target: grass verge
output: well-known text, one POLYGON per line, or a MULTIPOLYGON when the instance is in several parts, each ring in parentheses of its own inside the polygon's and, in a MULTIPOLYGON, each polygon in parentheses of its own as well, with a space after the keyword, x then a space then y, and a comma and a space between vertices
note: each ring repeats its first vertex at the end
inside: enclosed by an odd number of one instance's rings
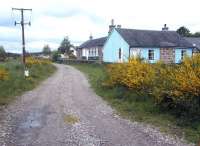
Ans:
POLYGON ((171 114, 167 111, 164 111, 154 104, 151 98, 145 93, 141 94, 129 90, 123 87, 108 88, 102 87, 103 82, 106 78, 105 65, 91 64, 76 64, 72 65, 87 75, 91 85, 94 91, 105 100, 114 108, 117 110, 122 117, 127 118, 131 120, 151 124, 159 128, 161 132, 165 132, 174 135, 178 136, 180 138, 184 137, 187 141, 198 144, 200 137, 200 121, 195 122, 195 124, 186 122, 181 119, 177 118, 171 114))
POLYGON ((2 67, 6 69, 9 73, 9 75, 8 80, 3 80, 5 81, 0 80, 0 105, 5 105, 7 104, 14 99, 15 99, 15 96, 17 96, 21 94, 26 91, 28 91, 34 88, 43 80, 50 76, 56 69, 56 67, 51 64, 42 65, 36 64, 29 68, 30 73, 30 77, 29 77, 25 79, 23 75, 23 67, 19 61, 17 60, 9 60, 9 61, 1 63, 0 62, 0 67, 2 67))

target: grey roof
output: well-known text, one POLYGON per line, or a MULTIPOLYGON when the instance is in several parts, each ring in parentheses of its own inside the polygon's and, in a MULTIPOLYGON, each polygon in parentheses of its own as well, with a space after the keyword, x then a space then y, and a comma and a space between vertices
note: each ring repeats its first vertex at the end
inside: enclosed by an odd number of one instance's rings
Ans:
POLYGON ((200 37, 185 37, 185 39, 191 43, 197 45, 195 47, 199 49, 200 51, 200 37))
POLYGON ((80 50, 82 48, 86 48, 99 47, 103 47, 105 42, 106 42, 107 38, 108 37, 103 37, 101 38, 89 40, 85 42, 79 46, 80 50))
POLYGON ((144 30, 128 29, 120 28, 116 28, 116 29, 119 33, 131 47, 169 47, 189 47, 193 48, 193 45, 178 34, 177 32, 173 31, 160 31, 144 30))

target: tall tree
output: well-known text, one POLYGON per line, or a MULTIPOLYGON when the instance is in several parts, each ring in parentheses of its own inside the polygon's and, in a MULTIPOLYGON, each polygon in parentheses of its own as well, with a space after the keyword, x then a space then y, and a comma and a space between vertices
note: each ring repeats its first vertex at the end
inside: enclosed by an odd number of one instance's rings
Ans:
POLYGON ((50 45, 45 45, 43 48, 43 54, 48 55, 52 54, 51 53, 51 50, 49 46, 50 45))
POLYGON ((57 51, 53 51, 52 54, 52 59, 54 62, 58 61, 58 60, 61 56, 59 52, 56 50, 57 51))
POLYGON ((3 46, 0 46, 0 61, 5 61, 6 57, 6 53, 5 50, 3 46))
POLYGON ((190 30, 187 28, 183 26, 181 27, 178 29, 177 28, 177 33, 178 33, 182 36, 186 37, 191 36, 190 30))
POLYGON ((58 51, 62 53, 63 55, 65 53, 69 55, 71 54, 70 48, 73 46, 70 42, 68 37, 66 36, 61 43, 59 49, 58 47, 58 51))

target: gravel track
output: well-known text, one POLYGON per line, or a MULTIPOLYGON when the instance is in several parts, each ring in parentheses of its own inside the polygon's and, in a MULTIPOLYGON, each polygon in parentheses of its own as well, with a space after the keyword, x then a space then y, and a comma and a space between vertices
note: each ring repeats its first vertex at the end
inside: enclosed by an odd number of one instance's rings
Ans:
POLYGON ((86 78, 82 73, 70 66, 56 64, 58 69, 56 73, 45 81, 35 89, 24 94, 16 99, 18 100, 0 111, 0 146, 188 146, 182 140, 162 134, 154 127, 136 122, 131 122, 128 120, 120 118, 116 113, 109 105, 93 92, 86 78))

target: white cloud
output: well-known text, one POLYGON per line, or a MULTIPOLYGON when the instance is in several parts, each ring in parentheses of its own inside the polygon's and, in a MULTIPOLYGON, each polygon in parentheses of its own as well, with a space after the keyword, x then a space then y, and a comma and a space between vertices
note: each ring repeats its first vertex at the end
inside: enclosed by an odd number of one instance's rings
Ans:
MULTIPOLYGON (((193 32, 200 31, 200 17, 199 8, 200 2, 196 0, 154 0, 103 0, 45 0, 41 1, 35 0, 6 0, 0 4, 0 43, 8 42, 4 45, 7 50, 19 50, 21 43, 21 33, 20 26, 15 27, 13 26, 14 18, 19 20, 20 15, 16 12, 12 13, 11 8, 16 7, 33 8, 32 17, 32 27, 26 26, 26 32, 27 48, 32 51, 40 50, 47 43, 55 49, 62 40, 64 36, 68 35, 71 41, 77 44, 88 39, 91 32, 95 37, 99 37, 107 35, 109 22, 113 17, 116 23, 120 24, 124 27, 139 29, 153 29, 160 30, 164 23, 167 23, 171 30, 175 30, 179 27, 183 25, 187 27, 193 32)), ((26 14, 27 19, 31 18, 26 14)))

